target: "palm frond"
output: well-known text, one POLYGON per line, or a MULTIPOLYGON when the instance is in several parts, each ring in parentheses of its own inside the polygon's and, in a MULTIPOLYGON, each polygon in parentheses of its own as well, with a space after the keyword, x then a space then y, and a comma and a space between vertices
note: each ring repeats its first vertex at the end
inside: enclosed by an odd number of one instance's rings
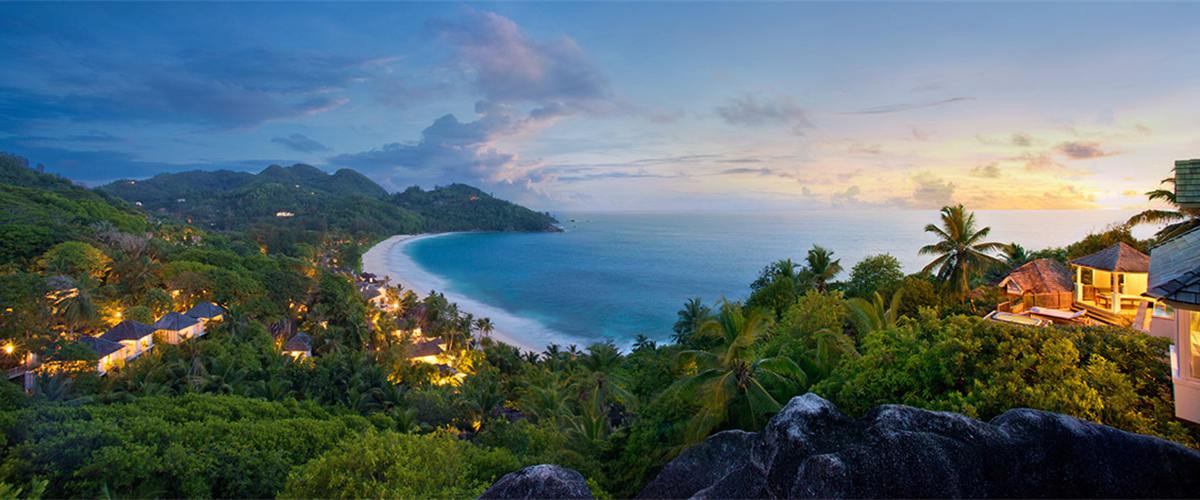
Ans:
POLYGON ((1188 218, 1185 214, 1175 211, 1151 209, 1139 213, 1131 217, 1126 224, 1131 227, 1144 224, 1160 224, 1177 222, 1188 218))

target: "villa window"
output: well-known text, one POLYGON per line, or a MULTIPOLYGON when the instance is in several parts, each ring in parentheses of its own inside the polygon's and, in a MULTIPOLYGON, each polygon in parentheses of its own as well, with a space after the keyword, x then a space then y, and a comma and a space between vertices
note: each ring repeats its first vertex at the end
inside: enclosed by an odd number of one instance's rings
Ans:
POLYGON ((1170 306, 1162 302, 1156 302, 1154 305, 1153 316, 1156 318, 1166 319, 1170 320, 1175 318, 1175 310, 1170 306))
POLYGON ((1081 270, 1081 283, 1084 285, 1094 285, 1094 270, 1085 268, 1081 270))
POLYGON ((1193 312, 1190 316, 1189 328, 1188 332, 1190 353, 1191 357, 1191 374, 1193 378, 1200 378, 1200 312, 1193 312))

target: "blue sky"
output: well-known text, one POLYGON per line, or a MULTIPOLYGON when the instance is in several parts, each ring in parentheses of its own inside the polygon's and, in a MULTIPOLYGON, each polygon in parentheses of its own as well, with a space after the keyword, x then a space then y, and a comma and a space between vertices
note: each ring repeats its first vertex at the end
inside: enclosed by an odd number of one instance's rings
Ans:
POLYGON ((959 201, 977 208, 1128 208, 1143 205, 1142 193, 1168 174, 1173 160, 1200 156, 1200 34, 1192 25, 1200 16, 1200 4, 673 3, 0 4, 0 147, 87 184, 198 168, 258 171, 270 163, 306 162, 328 170, 355 167, 390 189, 464 181, 542 209, 780 209, 855 206, 926 208, 959 201))

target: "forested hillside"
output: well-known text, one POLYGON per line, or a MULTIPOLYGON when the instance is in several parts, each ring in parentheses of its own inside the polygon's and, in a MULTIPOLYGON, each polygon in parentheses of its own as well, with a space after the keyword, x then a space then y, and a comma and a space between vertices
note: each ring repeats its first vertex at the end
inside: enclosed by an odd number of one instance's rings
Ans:
POLYGON ((139 232, 147 230, 147 221, 135 208, 115 197, 74 185, 66 179, 40 173, 30 168, 26 159, 0 152, 0 218, 0 263, 26 262, 54 244, 84 237, 92 233, 91 225, 101 222, 108 223, 124 231, 139 232))
POLYGON ((258 174, 228 171, 198 171, 159 175, 147 180, 124 180, 111 183, 100 189, 156 213, 181 217, 202 228, 221 230, 239 230, 267 226, 278 229, 339 232, 358 237, 375 237, 392 234, 459 230, 536 231, 553 231, 555 220, 551 217, 490 196, 468 186, 454 185, 426 192, 416 187, 391 197, 382 187, 353 170, 345 169, 330 174, 308 165, 298 164, 290 167, 271 165, 258 174))
POLYGON ((393 196, 392 201, 399 206, 421 215, 429 229, 436 231, 455 231, 472 230, 482 227, 490 230, 531 232, 553 230, 556 220, 548 214, 535 212, 529 209, 491 196, 474 187, 462 184, 453 184, 429 191, 425 191, 415 186, 393 196))

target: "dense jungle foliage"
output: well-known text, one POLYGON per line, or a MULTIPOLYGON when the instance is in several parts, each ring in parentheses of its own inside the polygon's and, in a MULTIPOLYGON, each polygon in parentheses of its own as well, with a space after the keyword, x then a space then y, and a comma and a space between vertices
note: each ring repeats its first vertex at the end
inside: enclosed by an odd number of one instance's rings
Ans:
MULTIPOLYGON (((948 259, 924 272, 906 275, 892 255, 873 256, 846 269, 831 251, 814 247, 800 260, 771 263, 751 283, 742 301, 686 300, 672 331, 638 339, 631 345, 549 346, 541 353, 524 352, 489 339, 490 321, 464 313, 439 294, 419 298, 407 290, 388 289, 394 308, 384 311, 367 304, 344 265, 357 260, 358 248, 341 234, 309 229, 320 238, 295 238, 288 227, 274 227, 269 246, 260 226, 225 232, 157 220, 126 203, 9 162, 0 171, 0 192, 23 192, 21 208, 30 228, 54 221, 52 236, 8 243, 0 267, 0 339, 15 350, 2 356, 8 368, 27 352, 79 361, 82 368, 38 375, 31 395, 12 382, 0 391, 0 491, 19 497, 395 497, 474 498, 498 477, 527 465, 551 462, 581 471, 599 496, 631 497, 682 448, 724 429, 759 429, 789 398, 812 391, 857 415, 881 403, 901 403, 988 419, 1015 406, 1044 409, 1196 446, 1200 431, 1173 418, 1166 341, 1124 328, 1023 328, 983 320, 998 300, 986 277, 1024 263, 1010 252, 992 260, 948 259), (101 333, 122 318, 150 318, 211 299, 230 312, 204 336, 178 345, 162 345, 102 377, 94 372, 94 352, 72 348, 75 337, 101 333), (447 364, 465 378, 448 380, 437 366, 410 358, 417 332, 445 343, 447 364), (282 342, 295 330, 312 334, 312 357, 296 359, 281 353, 282 342), (63 288, 79 292, 61 300, 47 299, 63 288), (958 290, 964 275, 970 293, 958 290)), ((410 195, 422 205, 441 203, 436 191, 410 195)), ((1125 238, 1120 229, 1087 238, 1084 243, 1125 238)), ((1045 251, 1064 258, 1075 250, 1045 251)), ((447 214, 462 209, 448 201, 447 214)))

